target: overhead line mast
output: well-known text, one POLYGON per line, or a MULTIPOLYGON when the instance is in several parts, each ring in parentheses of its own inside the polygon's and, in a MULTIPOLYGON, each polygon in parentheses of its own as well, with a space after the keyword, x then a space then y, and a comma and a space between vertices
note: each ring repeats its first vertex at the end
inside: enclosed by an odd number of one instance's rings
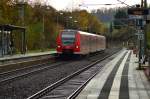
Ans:
MULTIPOLYGON (((148 55, 147 50, 147 23, 146 23, 144 29, 144 53, 147 59, 148 56, 146 55, 148 55)), ((141 4, 142 2, 141 7, 142 8, 147 9, 147 0, 141 0, 141 4)), ((144 17, 145 23, 147 20, 147 15, 144 15, 144 17)))
POLYGON ((147 0, 141 0, 141 8, 144 8, 142 7, 147 8, 147 0))

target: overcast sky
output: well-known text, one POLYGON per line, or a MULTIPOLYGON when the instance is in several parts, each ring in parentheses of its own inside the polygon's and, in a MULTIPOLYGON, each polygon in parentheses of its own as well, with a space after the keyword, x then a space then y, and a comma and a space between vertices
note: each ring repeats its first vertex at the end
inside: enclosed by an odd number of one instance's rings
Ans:
MULTIPOLYGON (((75 8, 85 9, 89 10, 101 8, 106 7, 106 8, 111 7, 125 6, 127 5, 120 4, 118 3, 121 3, 116 0, 41 0, 41 1, 46 3, 47 4, 51 5, 58 10, 70 9, 71 10, 75 8), (100 4, 116 4, 111 6, 102 5, 100 4), (81 6, 78 5, 83 5, 81 6)), ((140 4, 141 2, 141 0, 118 0, 124 2, 129 5, 132 6, 130 5, 140 4)), ((150 0, 146 0, 148 1, 149 4, 150 2, 150 0)))

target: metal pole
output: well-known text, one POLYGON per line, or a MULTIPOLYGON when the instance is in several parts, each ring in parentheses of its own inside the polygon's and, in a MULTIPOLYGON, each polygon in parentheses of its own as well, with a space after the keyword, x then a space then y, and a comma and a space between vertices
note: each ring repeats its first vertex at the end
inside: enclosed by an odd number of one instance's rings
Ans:
MULTIPOLYGON (((145 33, 144 38, 145 38, 144 45, 144 51, 146 56, 147 54, 147 24, 145 24, 145 26, 144 33, 145 31, 144 35, 145 33)), ((147 8, 147 0, 145 0, 144 3, 144 8, 147 8)), ((144 16, 145 21, 145 23, 147 19, 147 15, 144 16)))
POLYGON ((4 55, 4 50, 3 52, 4 48, 3 50, 4 45, 3 47, 4 43, 3 45, 4 41, 3 35, 4 33, 4 28, 2 28, 2 58, 4 55))
MULTIPOLYGON (((25 54, 25 31, 23 29, 22 37, 23 35, 23 39, 22 46, 23 46, 22 53, 25 54)), ((23 4, 22 7, 22 14, 23 12, 22 20, 22 24, 24 27, 24 18, 25 8, 25 4, 23 4)))
POLYGON ((23 49, 23 54, 27 53, 26 52, 26 41, 25 32, 25 28, 23 31, 23 46, 24 44, 23 49))
POLYGON ((57 20, 56 18, 57 24, 57 34, 58 32, 58 13, 57 16, 57 20))
MULTIPOLYGON (((71 16, 69 16, 70 26, 68 27, 72 29, 72 21, 73 17, 71 16)), ((69 22, 68 21, 68 23, 69 23, 69 22)))
POLYGON ((9 51, 9 31, 7 31, 6 40, 7 43, 6 43, 7 55, 9 51))
POLYGON ((44 32, 44 27, 45 29, 44 20, 45 22, 44 15, 44 10, 43 13, 43 34, 44 32))
POLYGON ((110 47, 111 49, 112 39, 112 31, 113 33, 112 21, 110 24, 110 32, 109 30, 110 34, 110 47))
MULTIPOLYGON (((147 55, 147 51, 146 53, 147 47, 147 24, 145 24, 144 29, 144 55, 147 55)), ((147 8, 147 0, 144 0, 143 3, 144 6, 142 7, 147 8)), ((147 15, 144 15, 144 19, 146 23, 147 17, 147 15)), ((145 63, 145 60, 144 61, 145 63)))
POLYGON ((6 41, 5 36, 6 31, 4 31, 3 36, 3 52, 5 56, 5 45, 6 41))
POLYGON ((141 7, 143 7, 143 0, 141 0, 141 7))
POLYGON ((147 8, 147 0, 145 0, 144 3, 144 7, 147 8))
POLYGON ((11 43, 10 48, 11 53, 10 51, 11 56, 12 55, 14 50, 14 44, 12 31, 11 30, 10 37, 10 45, 11 43))
POLYGON ((141 70, 141 44, 142 40, 139 40, 139 70, 141 70))
POLYGON ((0 47, 1 54, 0 54, 2 57, 2 30, 0 30, 1 32, 0 33, 0 37, 1 39, 0 42, 1 40, 0 44, 1 42, 0 47))
POLYGON ((45 23, 44 25, 45 21, 44 9, 43 12, 42 23, 43 27, 42 25, 42 31, 40 39, 41 39, 41 51, 43 52, 44 51, 43 46, 44 48, 44 36, 45 28, 45 23))
POLYGON ((68 20, 66 16, 66 27, 68 30, 68 20))
MULTIPOLYGON (((145 30, 144 28, 145 32, 145 36, 144 34, 145 40, 145 52, 146 58, 149 58, 149 53, 147 51, 147 23, 145 26, 145 30)), ((144 3, 144 8, 147 8, 147 0, 145 0, 144 3)), ((146 15, 144 16, 145 20, 147 20, 147 16, 146 15)), ((150 65, 149 66, 149 77, 150 75, 150 65)), ((150 61, 148 61, 149 63, 150 64, 150 61)))
MULTIPOLYGON (((23 2, 22 0, 18 2, 19 15, 21 20, 21 25, 24 26, 24 0, 23 2)), ((23 38, 24 34, 22 30, 21 32, 21 54, 23 54, 24 50, 24 36, 23 38)))

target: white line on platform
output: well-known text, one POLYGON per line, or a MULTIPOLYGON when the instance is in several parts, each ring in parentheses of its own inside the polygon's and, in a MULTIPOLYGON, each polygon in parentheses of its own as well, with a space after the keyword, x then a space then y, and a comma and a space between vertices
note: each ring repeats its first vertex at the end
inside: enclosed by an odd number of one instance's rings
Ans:
POLYGON ((109 75, 119 60, 124 54, 126 51, 125 49, 124 51, 111 61, 106 64, 100 73, 94 77, 82 91, 76 98, 77 99, 97 99, 100 93, 100 92, 104 85, 109 75))
POLYGON ((118 70, 115 76, 112 87, 111 88, 110 95, 109 93, 109 98, 107 99, 119 99, 120 86, 121 82, 122 73, 126 62, 130 52, 129 50, 128 52, 120 65, 118 70))

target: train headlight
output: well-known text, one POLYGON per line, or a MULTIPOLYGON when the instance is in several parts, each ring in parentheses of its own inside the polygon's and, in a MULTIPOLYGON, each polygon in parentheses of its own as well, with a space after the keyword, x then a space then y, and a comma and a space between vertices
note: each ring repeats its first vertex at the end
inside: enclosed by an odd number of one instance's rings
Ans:
POLYGON ((59 48, 62 46, 57 46, 59 48))
POLYGON ((76 46, 76 48, 79 48, 79 46, 76 46))

